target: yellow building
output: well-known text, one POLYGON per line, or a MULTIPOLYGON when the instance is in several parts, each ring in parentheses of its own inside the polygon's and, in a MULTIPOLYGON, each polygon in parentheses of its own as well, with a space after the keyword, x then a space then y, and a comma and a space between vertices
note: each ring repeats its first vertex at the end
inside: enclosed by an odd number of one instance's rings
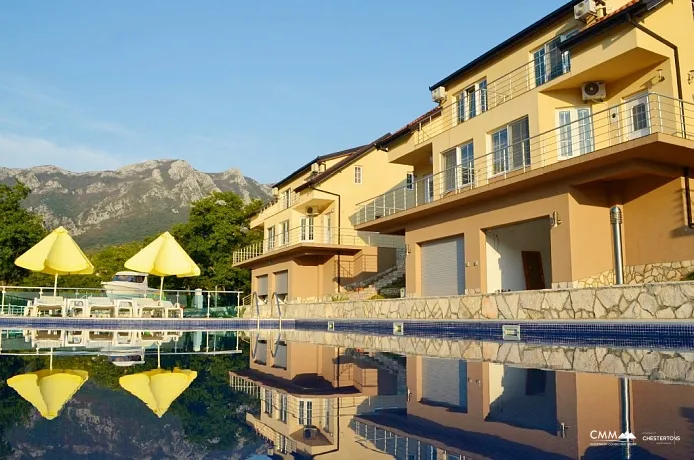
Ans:
MULTIPOLYGON (((235 390, 247 392, 260 401, 259 413, 246 413, 246 421, 261 436, 273 444, 278 455, 300 454, 310 456, 319 455, 334 458, 356 458, 370 453, 355 442, 355 434, 352 428, 354 416, 381 411, 404 410, 406 403, 406 395, 397 393, 397 376, 351 354, 346 354, 344 349, 309 344, 276 342, 253 336, 251 340, 250 370, 230 372, 230 384, 235 390)), ((389 458, 382 454, 373 458, 389 458)))
POLYGON ((623 215, 623 246, 626 283, 677 280, 694 268, 694 236, 689 171, 694 162, 694 14, 691 0, 571 1, 430 87, 438 107, 381 142, 381 156, 413 170, 415 180, 359 203, 352 214, 358 230, 405 236, 407 289, 409 295, 433 296, 612 284, 614 263, 609 209, 618 205, 623 215))
POLYGON ((404 258, 404 237, 355 230, 352 212, 357 203, 385 190, 402 186, 412 179, 411 166, 392 164, 375 148, 384 137, 370 144, 318 157, 290 174, 273 186, 274 199, 250 220, 252 229, 262 229, 265 237, 263 242, 234 253, 234 266, 252 269, 252 290, 257 293, 261 302, 270 301, 275 292, 281 301, 298 301, 328 298, 345 287, 364 281, 397 265, 398 249, 404 258))

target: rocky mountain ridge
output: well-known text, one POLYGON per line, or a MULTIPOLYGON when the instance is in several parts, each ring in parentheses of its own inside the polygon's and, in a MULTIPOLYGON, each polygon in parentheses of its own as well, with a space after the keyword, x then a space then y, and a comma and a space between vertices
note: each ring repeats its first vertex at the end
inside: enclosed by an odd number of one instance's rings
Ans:
POLYGON ((237 194, 246 202, 255 199, 267 200, 270 196, 270 187, 242 174, 239 169, 231 169, 218 173, 205 173, 197 170, 184 160, 152 160, 130 165, 113 171, 72 172, 53 166, 41 166, 24 169, 0 168, 0 182, 10 184, 17 178, 33 190, 26 203, 27 207, 41 214, 50 229, 61 225, 68 229, 85 248, 116 244, 141 239, 168 229, 173 225, 186 220, 191 203, 215 191, 232 191, 237 194))

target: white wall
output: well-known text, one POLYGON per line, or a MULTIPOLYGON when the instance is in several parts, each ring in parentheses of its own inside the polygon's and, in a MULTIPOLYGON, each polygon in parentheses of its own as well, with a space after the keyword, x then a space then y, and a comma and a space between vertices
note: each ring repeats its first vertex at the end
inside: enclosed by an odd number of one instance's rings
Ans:
POLYGON ((545 218, 515 225, 490 229, 486 231, 487 285, 487 293, 493 293, 501 289, 514 291, 526 289, 525 279, 521 251, 539 251, 541 255, 546 288, 551 287, 551 246, 549 220, 545 218))
POLYGON ((493 363, 489 363, 489 397, 490 405, 503 395, 505 400, 511 400, 525 396, 526 384, 526 378, 527 370, 523 368, 518 368, 508 367, 501 364, 493 363))

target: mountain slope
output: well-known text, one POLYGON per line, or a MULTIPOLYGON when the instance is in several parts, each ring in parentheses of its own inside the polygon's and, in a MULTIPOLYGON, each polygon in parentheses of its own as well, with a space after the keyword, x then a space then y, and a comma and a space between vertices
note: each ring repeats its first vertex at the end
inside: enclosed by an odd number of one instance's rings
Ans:
POLYGON ((67 228, 85 248, 96 247, 136 240, 167 230, 173 225, 186 220, 192 202, 205 196, 214 191, 233 191, 246 202, 256 198, 267 200, 270 195, 270 187, 245 176, 236 168, 219 173, 208 174, 196 170, 184 160, 153 160, 124 167, 115 171, 101 171, 81 173, 70 172, 53 166, 43 166, 24 169, 0 168, 0 182, 10 184, 14 178, 23 182, 33 190, 26 204, 27 207, 40 213, 50 229, 61 225, 67 228))

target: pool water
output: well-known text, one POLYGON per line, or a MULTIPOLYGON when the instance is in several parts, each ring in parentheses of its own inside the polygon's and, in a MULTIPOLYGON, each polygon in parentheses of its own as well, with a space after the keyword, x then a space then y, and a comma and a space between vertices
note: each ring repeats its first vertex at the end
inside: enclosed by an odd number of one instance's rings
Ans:
POLYGON ((266 459, 270 458, 397 459, 694 459, 694 353, 691 349, 648 343, 623 346, 600 343, 506 342, 442 334, 434 337, 300 330, 195 331, 165 332, 125 331, 87 335, 87 341, 76 342, 77 332, 77 331, 2 330, 0 341, 0 458, 91 459, 266 459), (116 344, 126 336, 132 340, 128 347, 116 344))

